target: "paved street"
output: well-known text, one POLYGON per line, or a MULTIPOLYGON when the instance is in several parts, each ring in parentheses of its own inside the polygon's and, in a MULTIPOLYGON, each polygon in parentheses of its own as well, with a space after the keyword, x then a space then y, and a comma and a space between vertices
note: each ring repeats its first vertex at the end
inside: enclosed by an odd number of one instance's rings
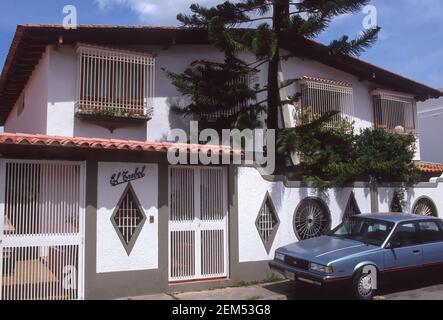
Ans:
MULTIPOLYGON (((327 294, 316 288, 297 288, 293 283, 286 281, 274 283, 248 286, 244 287, 235 287, 205 291, 169 294, 163 294, 147 296, 124 298, 131 300, 309 300, 313 299, 320 300, 332 299, 337 300, 349 299, 350 297, 342 292, 334 292, 327 294)), ((387 288, 381 291, 375 299, 378 300, 443 300, 443 282, 435 285, 435 281, 427 281, 419 283, 409 282, 403 285, 387 288)))

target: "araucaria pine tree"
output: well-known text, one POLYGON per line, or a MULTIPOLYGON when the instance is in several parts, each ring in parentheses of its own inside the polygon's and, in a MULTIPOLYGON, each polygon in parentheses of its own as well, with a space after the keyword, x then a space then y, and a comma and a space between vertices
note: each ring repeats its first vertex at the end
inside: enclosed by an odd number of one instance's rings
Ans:
MULTIPOLYGON (((209 40, 225 53, 225 62, 216 64, 212 61, 196 61, 183 74, 167 73, 182 94, 189 96, 193 101, 183 111, 197 116, 204 120, 208 118, 208 114, 230 114, 218 111, 231 111, 232 116, 219 118, 220 124, 228 127, 246 127, 255 128, 259 125, 257 114, 265 108, 268 128, 278 130, 278 120, 279 108, 284 104, 293 102, 299 98, 297 94, 282 101, 279 92, 282 87, 290 85, 295 80, 287 79, 283 84, 278 81, 279 66, 281 59, 288 58, 281 55, 280 48, 284 42, 296 43, 303 38, 314 38, 327 29, 334 18, 340 15, 358 12, 369 0, 245 0, 241 1, 226 1, 214 7, 207 8, 195 3, 190 8, 192 13, 188 15, 180 14, 177 17, 184 27, 207 30, 209 40), (259 67, 268 65, 268 79, 264 87, 251 87, 250 83, 244 80, 257 72, 259 67), (256 61, 243 62, 237 55, 245 50, 255 55, 256 61), (257 94, 264 98, 257 102, 257 94), (238 110, 237 106, 243 106, 243 112, 238 110)), ((346 36, 332 42, 329 46, 331 55, 357 55, 373 44, 379 31, 377 27, 365 31, 353 41, 346 36)))
MULTIPOLYGON (((280 97, 281 89, 294 84, 297 79, 279 80, 280 62, 291 57, 279 49, 291 46, 291 55, 297 55, 297 44, 307 39, 313 39, 326 30, 337 16, 359 12, 370 0, 239 0, 224 2, 209 9, 197 4, 190 5, 191 14, 177 16, 183 27, 206 31, 209 42, 224 53, 224 61, 199 60, 194 62, 181 74, 165 70, 166 74, 181 93, 192 102, 178 110, 183 113, 190 114, 200 120, 200 128, 210 127, 218 129, 233 128, 256 128, 260 126, 260 113, 264 111, 268 129, 277 130, 277 166, 283 174, 294 173, 296 178, 309 181, 321 188, 341 186, 361 177, 375 181, 412 183, 417 180, 417 172, 413 160, 414 139, 410 136, 401 136, 386 132, 366 130, 357 135, 345 124, 338 128, 326 128, 326 124, 335 114, 317 115, 311 123, 303 123, 294 128, 279 128, 279 115, 283 105, 296 103, 301 93, 296 93, 291 97, 280 97), (251 85, 251 79, 266 67, 268 79, 263 85, 251 85), (365 146, 373 146, 379 150, 393 149, 398 156, 395 162, 391 153, 375 152, 373 160, 366 150, 365 146), (304 161, 291 167, 286 167, 288 156, 294 152, 299 154, 304 161), (248 61, 240 59, 247 53, 248 61)), ((358 56, 376 41, 380 28, 376 27, 364 31, 353 40, 345 36, 331 42, 328 47, 330 55, 345 55, 358 56)))

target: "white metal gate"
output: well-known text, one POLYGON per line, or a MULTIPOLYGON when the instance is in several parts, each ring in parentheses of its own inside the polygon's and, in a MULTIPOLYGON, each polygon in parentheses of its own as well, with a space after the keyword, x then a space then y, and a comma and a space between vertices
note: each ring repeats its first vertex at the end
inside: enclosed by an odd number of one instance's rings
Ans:
POLYGON ((188 167, 169 167, 169 201, 170 207, 169 230, 169 278, 172 283, 177 282, 223 278, 228 277, 228 220, 227 197, 227 176, 225 168, 206 167, 202 168, 188 167))
POLYGON ((45 161, 0 160, 0 300, 58 300, 83 299, 83 265, 84 205, 85 167, 84 163, 45 161))

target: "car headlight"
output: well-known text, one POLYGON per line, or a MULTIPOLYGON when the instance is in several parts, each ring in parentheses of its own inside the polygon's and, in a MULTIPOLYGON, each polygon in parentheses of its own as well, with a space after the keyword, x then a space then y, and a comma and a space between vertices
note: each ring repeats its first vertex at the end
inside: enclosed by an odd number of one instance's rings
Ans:
POLYGON ((280 253, 275 253, 275 260, 277 260, 284 261, 285 259, 285 255, 280 253))
POLYGON ((325 266, 318 264, 314 263, 310 263, 310 267, 309 267, 311 271, 314 271, 322 273, 329 274, 333 273, 333 269, 332 266, 325 266))

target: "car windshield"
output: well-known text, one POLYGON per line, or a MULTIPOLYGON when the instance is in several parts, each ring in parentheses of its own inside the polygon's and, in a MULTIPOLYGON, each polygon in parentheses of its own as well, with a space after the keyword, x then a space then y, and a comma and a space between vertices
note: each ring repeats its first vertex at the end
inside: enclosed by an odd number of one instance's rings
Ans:
POLYGON ((392 230, 394 223, 364 218, 353 217, 349 219, 340 225, 330 233, 330 235, 336 237, 349 239, 361 242, 370 245, 381 246, 384 242, 392 230))

